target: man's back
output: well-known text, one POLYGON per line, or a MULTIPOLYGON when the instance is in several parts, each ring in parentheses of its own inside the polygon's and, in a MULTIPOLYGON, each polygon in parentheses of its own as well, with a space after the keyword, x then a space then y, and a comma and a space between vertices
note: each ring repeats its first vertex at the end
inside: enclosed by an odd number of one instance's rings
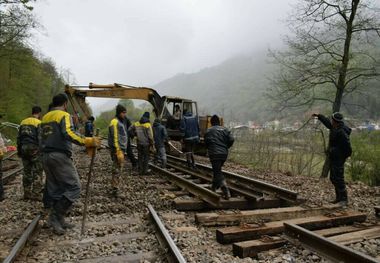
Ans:
POLYGON ((184 140, 190 140, 199 141, 199 126, 198 119, 190 113, 186 113, 181 121, 180 128, 181 132, 185 133, 184 134, 184 140))
POLYGON ((205 135, 205 143, 208 149, 209 156, 214 155, 227 155, 228 153, 228 149, 233 145, 234 141, 234 139, 231 133, 227 128, 220 126, 212 126, 212 127, 208 129, 205 135))

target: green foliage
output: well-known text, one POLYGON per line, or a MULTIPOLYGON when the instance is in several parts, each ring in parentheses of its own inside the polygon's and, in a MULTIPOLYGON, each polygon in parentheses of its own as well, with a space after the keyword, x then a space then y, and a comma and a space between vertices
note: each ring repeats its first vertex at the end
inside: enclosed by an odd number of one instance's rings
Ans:
POLYGON ((363 181, 371 185, 380 185, 380 131, 376 131, 372 132, 361 132, 355 133, 351 136, 351 140, 353 151, 352 155, 348 163, 348 172, 353 180, 356 181, 358 180, 363 181))
MULTIPOLYGON (((235 143, 231 151, 231 160, 240 163, 251 166, 260 171, 279 171, 288 174, 311 176, 319 176, 321 171, 325 155, 321 135, 313 130, 303 131, 295 133, 288 133, 266 130, 261 132, 241 131, 235 130, 234 135, 236 138, 235 143)), ((351 135, 351 140, 353 152, 351 157, 347 160, 346 165, 345 177, 353 181, 361 181, 370 185, 380 185, 380 131, 360 132, 355 131, 351 135)))
POLYGON ((3 121, 18 123, 23 119, 31 114, 31 108, 36 105, 40 105, 45 113, 53 96, 63 89, 64 83, 63 79, 58 73, 54 65, 51 61, 37 58, 33 51, 23 46, 19 46, 16 53, 11 56, 7 56, 0 59, 0 95, 1 99, 0 110, 0 114, 4 114, 3 121))

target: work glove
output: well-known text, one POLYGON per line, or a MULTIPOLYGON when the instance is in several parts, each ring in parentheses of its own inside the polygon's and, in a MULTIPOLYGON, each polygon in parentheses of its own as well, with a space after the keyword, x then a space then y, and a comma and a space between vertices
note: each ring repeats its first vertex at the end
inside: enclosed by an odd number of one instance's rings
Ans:
POLYGON ((85 147, 88 148, 99 148, 101 144, 100 139, 99 137, 85 137, 85 147))
POLYGON ((95 152, 96 148, 100 148, 101 142, 99 137, 86 137, 85 140, 85 145, 87 153, 89 156, 93 156, 95 152))
POLYGON ((120 165, 124 162, 125 159, 123 151, 119 150, 117 150, 116 155, 119 166, 120 165))

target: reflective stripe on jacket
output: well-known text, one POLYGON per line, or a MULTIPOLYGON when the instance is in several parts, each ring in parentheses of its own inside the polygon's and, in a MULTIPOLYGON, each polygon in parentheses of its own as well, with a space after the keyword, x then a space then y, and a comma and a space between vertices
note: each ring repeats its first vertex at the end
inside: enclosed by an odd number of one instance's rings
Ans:
POLYGON ((148 119, 142 117, 140 121, 135 123, 131 128, 131 134, 135 135, 137 138, 137 144, 144 145, 153 145, 153 133, 151 125, 148 119))
POLYGON ((127 130, 123 122, 122 122, 117 118, 115 116, 115 118, 111 120, 109 127, 108 140, 108 144, 111 150, 115 152, 120 150, 126 153, 128 140, 127 130))
POLYGON ((38 146, 39 144, 39 133, 41 121, 38 119, 33 117, 29 117, 29 118, 24 119, 20 124, 17 140, 17 147, 19 152, 20 150, 22 145, 32 144, 38 146))
POLYGON ((69 113, 62 110, 54 110, 47 113, 43 118, 41 124, 41 146, 43 152, 61 152, 66 154, 71 157, 72 154, 72 143, 79 145, 84 145, 85 138, 74 131, 72 119, 69 113))

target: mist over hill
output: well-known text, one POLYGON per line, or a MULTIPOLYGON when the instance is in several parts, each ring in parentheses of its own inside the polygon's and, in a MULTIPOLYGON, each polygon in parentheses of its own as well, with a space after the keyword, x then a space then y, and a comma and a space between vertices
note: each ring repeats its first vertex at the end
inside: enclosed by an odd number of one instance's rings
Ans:
POLYGON ((268 86, 268 77, 273 66, 268 63, 266 54, 266 50, 250 54, 237 56, 227 60, 220 64, 215 66, 203 69, 198 72, 189 74, 179 74, 173 77, 163 81, 153 87, 162 95, 178 96, 196 100, 201 114, 218 114, 223 116, 228 121, 238 121, 245 122, 249 120, 258 121, 262 121, 271 116, 270 107, 268 107, 268 101, 263 94, 268 86))

